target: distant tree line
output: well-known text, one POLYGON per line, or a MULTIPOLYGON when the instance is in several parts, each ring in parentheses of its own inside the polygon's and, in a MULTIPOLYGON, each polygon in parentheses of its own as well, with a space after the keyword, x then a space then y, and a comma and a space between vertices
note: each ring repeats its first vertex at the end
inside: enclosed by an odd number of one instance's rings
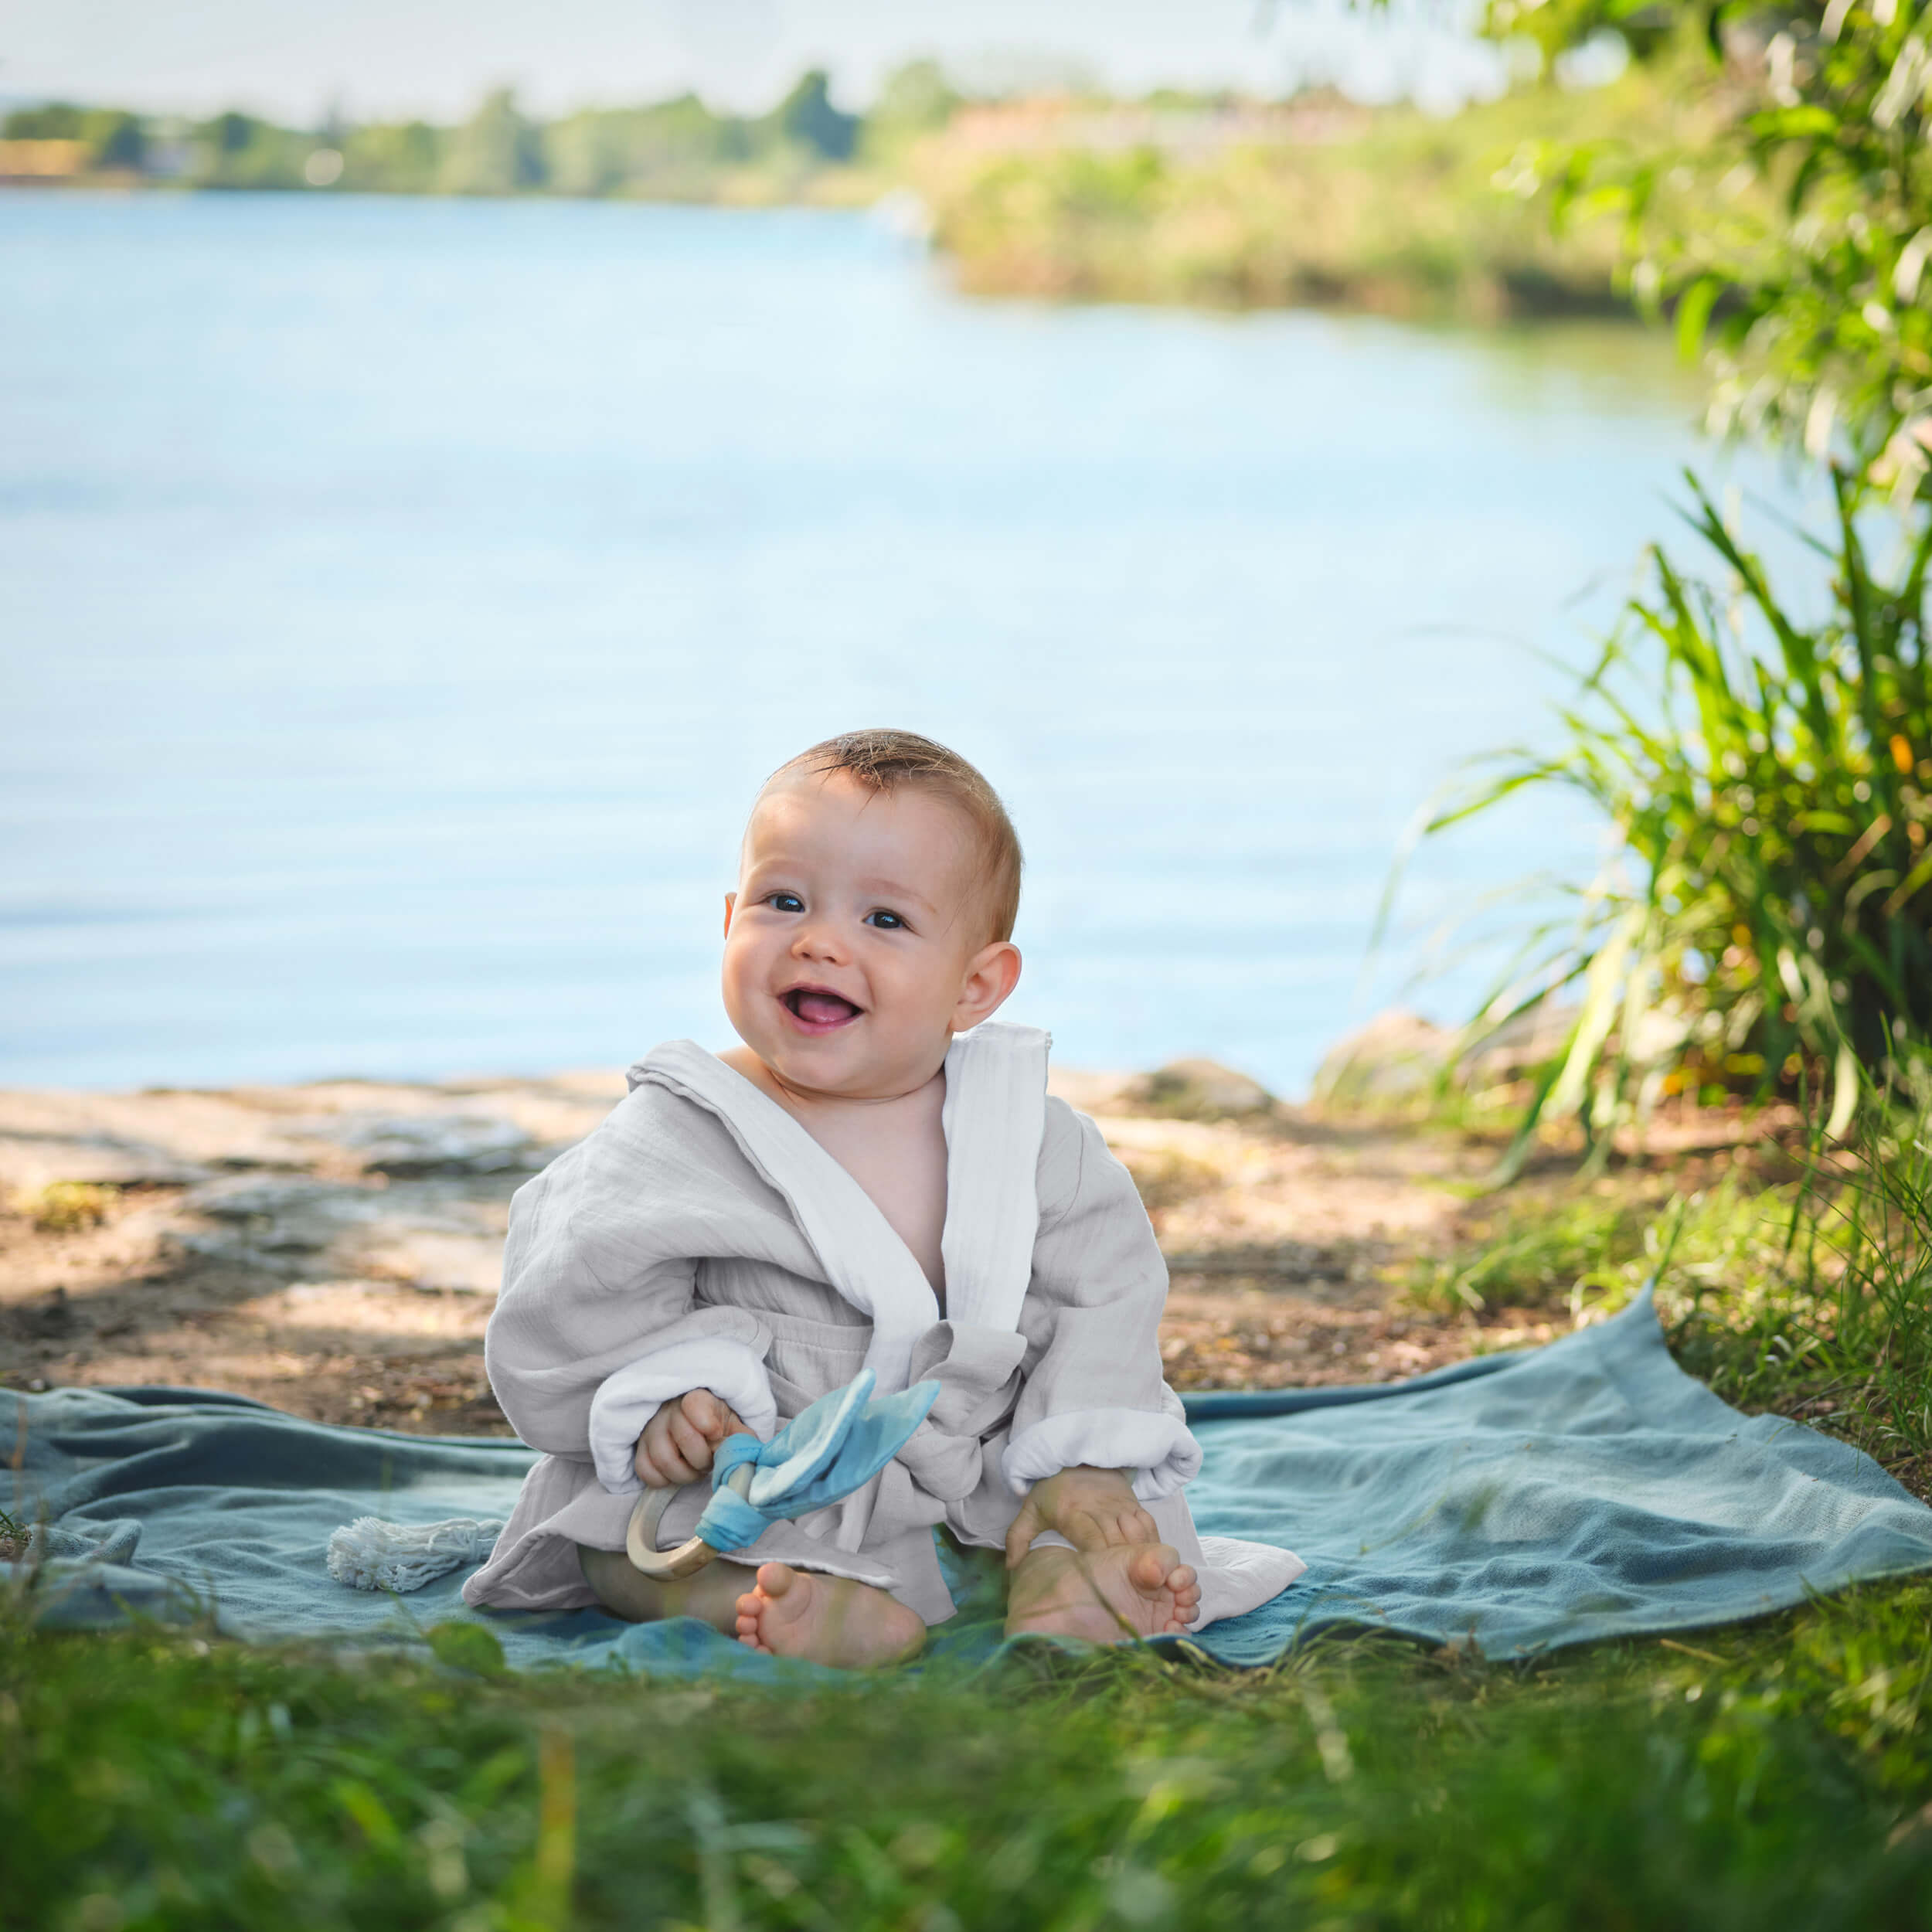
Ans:
POLYGON ((508 89, 490 94, 465 122, 447 126, 420 120, 292 128, 235 111, 195 122, 56 102, 15 111, 0 122, 0 140, 80 143, 80 172, 141 175, 200 188, 239 189, 332 189, 379 192, 506 195, 523 192, 709 199, 736 185, 749 196, 781 192, 827 168, 889 161, 909 141, 945 123, 960 99, 934 62, 913 62, 891 77, 869 114, 854 115, 835 105, 823 70, 807 71, 771 111, 753 117, 716 112, 693 94, 639 107, 583 110, 548 122, 526 117, 508 89))

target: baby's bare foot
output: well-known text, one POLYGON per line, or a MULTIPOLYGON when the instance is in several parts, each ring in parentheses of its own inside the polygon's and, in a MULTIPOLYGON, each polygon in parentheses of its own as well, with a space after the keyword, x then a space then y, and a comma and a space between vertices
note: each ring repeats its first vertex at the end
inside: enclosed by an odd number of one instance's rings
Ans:
POLYGON ((1032 1549, 1015 1570, 1010 1585, 1007 1635, 1032 1633, 1073 1636, 1106 1645, 1184 1631, 1199 1614, 1200 1590, 1196 1573, 1170 1546, 1141 1544, 1113 1546, 1088 1553, 1053 1546, 1032 1549))
POLYGON ((737 1599, 736 1632, 740 1641, 760 1652, 795 1657, 841 1668, 862 1668, 902 1661, 916 1653, 923 1643, 926 1627, 917 1614, 883 1590, 855 1581, 794 1569, 772 1561, 758 1566, 754 1589, 737 1599))

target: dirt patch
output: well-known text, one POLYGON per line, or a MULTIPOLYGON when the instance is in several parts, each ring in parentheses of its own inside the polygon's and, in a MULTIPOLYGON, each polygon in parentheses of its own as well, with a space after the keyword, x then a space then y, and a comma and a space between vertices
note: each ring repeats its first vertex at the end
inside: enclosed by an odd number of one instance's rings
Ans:
MULTIPOLYGON (((509 1197, 528 1175, 595 1125, 624 1090, 616 1075, 401 1086, 353 1082, 211 1093, 0 1094, 0 1382, 15 1387, 155 1384, 237 1391, 315 1420, 437 1433, 507 1433, 482 1370, 482 1335, 498 1287, 509 1197)), ((1176 1119, 1136 1104, 1127 1080, 1070 1073, 1056 1083, 1094 1114, 1141 1188, 1174 1275, 1162 1349, 1175 1386, 1206 1389, 1386 1381, 1420 1373, 1481 1350, 1549 1339, 1568 1323, 1549 1308, 1423 1312, 1403 1291, 1413 1259, 1454 1245, 1468 1225, 1472 1196, 1495 1149, 1457 1134, 1399 1124, 1331 1122, 1289 1108, 1221 1120, 1176 1119)), ((1730 1158, 1688 1142, 1659 1156, 1666 1165, 1730 1158)), ((1663 1185, 1662 1166, 1614 1185, 1663 1185)))

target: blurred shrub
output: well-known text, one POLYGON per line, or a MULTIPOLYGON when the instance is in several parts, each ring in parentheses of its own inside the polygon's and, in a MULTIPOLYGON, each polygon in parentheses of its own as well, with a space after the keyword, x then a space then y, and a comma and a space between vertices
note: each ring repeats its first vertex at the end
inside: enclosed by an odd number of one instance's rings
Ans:
POLYGON ((372 124, 352 129, 343 136, 344 167, 341 185, 348 190, 425 194, 434 190, 442 175, 446 132, 417 119, 406 123, 372 124))
POLYGON ((111 1185, 58 1180, 15 1195, 11 1205, 43 1232, 60 1233, 77 1232, 100 1223, 118 1199, 120 1190, 111 1185))
POLYGON ((194 160, 188 179, 196 186, 226 189, 293 189, 304 185, 303 166, 315 144, 311 138, 241 113, 230 111, 197 125, 193 131, 194 160))
POLYGON ((849 160, 855 148, 860 124, 858 117, 838 109, 829 99, 828 75, 816 68, 804 73, 775 111, 773 119, 783 137, 797 146, 813 151, 829 162, 849 160))
POLYGON ((69 104, 56 103, 13 111, 0 122, 0 139, 79 141, 88 148, 88 166, 92 170, 122 171, 139 169, 146 154, 145 134, 141 118, 129 112, 111 108, 84 108, 69 104))
POLYGON ((1505 316, 1621 311, 1616 236, 1600 231, 1559 236, 1536 199, 1546 184, 1534 158, 1558 135, 1614 129, 1658 148, 1679 137, 1675 104, 1653 76, 1636 70, 1611 87, 1580 94, 1536 87, 1440 121, 1413 111, 1311 112, 1308 133, 1220 141, 1213 133, 1214 103, 1173 108, 1183 128, 1175 140, 1111 146, 1108 136, 1131 131, 1135 113, 1158 130, 1161 111, 1068 106, 1066 134, 1015 124, 1010 147, 979 121, 961 121, 918 150, 913 170, 934 215, 936 235, 969 289, 1067 298, 1175 301, 1221 305, 1342 304, 1406 315, 1492 321, 1505 316))
POLYGON ((444 143, 437 185, 445 192, 468 195, 504 196, 543 186, 546 174, 541 131, 519 113, 512 92, 502 89, 488 96, 468 122, 452 131, 444 143))

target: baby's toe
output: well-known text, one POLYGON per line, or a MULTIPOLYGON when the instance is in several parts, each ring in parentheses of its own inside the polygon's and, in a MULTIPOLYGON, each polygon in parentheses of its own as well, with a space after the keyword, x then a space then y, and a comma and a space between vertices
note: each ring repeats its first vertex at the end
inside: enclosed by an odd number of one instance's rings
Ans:
POLYGON ((1128 1578, 1133 1587, 1149 1594, 1167 1586, 1177 1561, 1176 1552, 1167 1546, 1153 1546, 1138 1548, 1127 1567, 1128 1578))

